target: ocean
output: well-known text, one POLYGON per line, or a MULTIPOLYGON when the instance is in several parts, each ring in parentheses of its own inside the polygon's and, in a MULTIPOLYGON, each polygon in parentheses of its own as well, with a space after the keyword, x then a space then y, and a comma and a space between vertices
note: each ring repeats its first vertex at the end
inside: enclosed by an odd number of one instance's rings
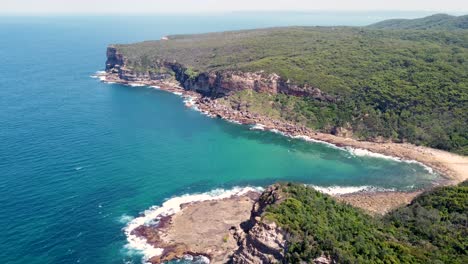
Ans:
POLYGON ((278 181, 303 182, 337 192, 344 192, 369 188, 390 190, 413 190, 427 186, 439 177, 417 164, 376 157, 360 151, 354 153, 323 144, 288 138, 271 132, 254 130, 249 127, 207 117, 183 105, 183 99, 176 95, 147 87, 133 87, 103 83, 91 76, 104 68, 106 46, 113 43, 127 43, 160 38, 167 34, 192 33, 287 25, 364 25, 398 15, 387 13, 369 16, 364 14, 334 15, 296 13, 234 14, 223 15, 185 16, 88 16, 0 17, 0 243, 0 259, 2 263, 141 263, 142 252, 129 246, 124 230, 128 223, 142 212, 169 199, 183 195, 228 190, 238 187, 262 187, 278 181))

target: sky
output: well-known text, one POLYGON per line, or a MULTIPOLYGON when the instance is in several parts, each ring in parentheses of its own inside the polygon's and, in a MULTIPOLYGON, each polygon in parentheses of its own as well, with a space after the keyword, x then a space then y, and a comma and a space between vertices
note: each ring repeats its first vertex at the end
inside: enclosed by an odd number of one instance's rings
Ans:
POLYGON ((0 0, 0 13, 5 14, 129 14, 152 13, 207 13, 241 11, 319 11, 323 10, 336 11, 423 11, 457 13, 468 13, 468 0, 0 0))

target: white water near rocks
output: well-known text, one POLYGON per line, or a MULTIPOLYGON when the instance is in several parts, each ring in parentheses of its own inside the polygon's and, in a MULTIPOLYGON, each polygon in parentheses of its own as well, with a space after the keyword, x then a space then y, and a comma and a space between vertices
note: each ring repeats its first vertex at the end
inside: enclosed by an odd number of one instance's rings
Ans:
MULTIPOLYGON (((137 236, 131 233, 137 226, 156 224, 161 217, 171 215, 180 211, 180 205, 187 203, 227 198, 232 196, 244 194, 249 191, 261 191, 262 187, 237 187, 230 190, 217 189, 210 192, 199 194, 189 194, 169 199, 160 206, 153 206, 146 210, 141 217, 132 218, 128 216, 122 216, 120 221, 124 222, 128 222, 124 230, 128 243, 125 247, 128 254, 142 254, 144 262, 154 256, 162 255, 163 249, 154 247, 147 243, 146 239, 137 236)), ((305 135, 291 135, 280 131, 276 129, 268 129, 262 124, 254 124, 248 129, 252 130, 267 131, 295 139, 305 140, 304 141, 322 144, 328 147, 348 152, 353 156, 362 157, 368 157, 392 160, 398 162, 414 163, 424 167, 429 173, 434 173, 431 168, 417 161, 411 160, 404 160, 399 158, 376 153, 363 149, 348 147, 339 147, 331 143, 325 141, 317 140, 305 135)), ((360 192, 378 192, 395 191, 395 189, 370 186, 324 186, 308 185, 321 192, 332 195, 339 195, 360 192)), ((180 92, 170 92, 176 95, 183 98, 183 103, 188 107, 203 114, 213 117, 198 108, 194 97, 186 95, 180 92)), ((105 83, 105 73, 99 72, 92 78, 98 78, 105 83)), ((235 120, 225 119, 226 121, 242 125, 241 123, 235 120)), ((128 86, 145 86, 133 83, 128 86)), ((160 89, 157 85, 149 88, 160 89)), ((209 260, 201 260, 201 262, 208 261, 209 260)))
POLYGON ((307 185, 323 193, 325 193, 331 195, 340 195, 353 193, 362 192, 386 192, 395 191, 395 189, 389 188, 383 188, 372 186, 333 186, 325 187, 313 185, 307 185))
POLYGON ((161 217, 173 215, 181 210, 181 205, 189 203, 228 198, 230 197, 243 195, 249 192, 260 192, 264 189, 260 187, 236 187, 229 190, 219 189, 204 193, 196 194, 188 194, 171 198, 166 201, 160 206, 153 206, 146 210, 142 215, 131 220, 125 215, 121 217, 121 220, 126 219, 130 220, 124 229, 128 244, 125 246, 130 254, 138 253, 143 255, 143 260, 145 261, 154 256, 162 255, 163 249, 154 247, 147 243, 146 239, 138 236, 132 233, 136 228, 142 225, 156 225, 161 217))

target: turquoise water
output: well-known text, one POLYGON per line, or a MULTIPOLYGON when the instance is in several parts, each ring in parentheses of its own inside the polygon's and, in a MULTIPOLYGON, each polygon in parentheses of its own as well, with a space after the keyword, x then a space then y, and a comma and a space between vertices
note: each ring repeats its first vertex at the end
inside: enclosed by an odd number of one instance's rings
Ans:
MULTIPOLYGON (((184 107, 182 99, 172 94, 150 88, 103 84, 89 77, 104 66, 106 46, 110 43, 123 43, 158 38, 169 33, 187 33, 281 25, 331 23, 314 17, 259 18, 245 15, 240 19, 234 16, 218 17, 84 17, 0 18, 0 206, 0 259, 2 263, 109 263, 140 262, 140 256, 125 249, 126 239, 122 231, 127 216, 134 216, 153 205, 161 204, 167 198, 188 193, 206 192, 216 188, 228 189, 237 186, 263 186, 278 181, 297 181, 323 186, 355 186, 370 185, 384 188, 411 189, 427 186, 436 177, 417 165, 376 158, 356 157, 347 152, 321 145, 287 138, 268 132, 250 130, 246 127, 206 117, 195 111, 184 107)), ((373 20, 359 21, 354 23, 365 24, 373 20)), ((341 16, 339 24, 346 22, 341 16)), ((350 25, 355 20, 348 18, 350 25)))

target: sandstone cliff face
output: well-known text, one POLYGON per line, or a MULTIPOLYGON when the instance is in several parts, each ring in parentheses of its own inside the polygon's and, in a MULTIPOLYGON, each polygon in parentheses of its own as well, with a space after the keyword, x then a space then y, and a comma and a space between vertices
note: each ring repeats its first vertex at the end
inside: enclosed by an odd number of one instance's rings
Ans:
POLYGON ((118 52, 116 48, 112 46, 109 46, 107 49, 106 55, 107 59, 106 64, 106 71, 110 71, 114 69, 118 70, 119 68, 124 66, 125 62, 124 60, 124 56, 118 52))
POLYGON ((139 72, 132 69, 128 64, 128 60, 114 47, 110 46, 107 50, 106 72, 117 73, 121 79, 128 81, 140 81, 163 80, 175 77, 184 89, 195 91, 203 95, 216 98, 226 96, 233 92, 244 90, 253 90, 259 92, 264 92, 274 94, 280 93, 297 96, 311 97, 318 100, 327 101, 334 101, 335 98, 322 92, 320 89, 310 86, 301 86, 295 85, 275 74, 267 74, 263 72, 220 71, 199 73, 195 76, 190 76, 187 72, 187 67, 176 62, 162 61, 153 62, 155 67, 162 68, 174 73, 173 75, 167 73, 145 72, 139 72))
MULTIPOLYGON (((264 219, 261 217, 268 206, 280 203, 285 199, 284 195, 280 189, 280 185, 276 184, 267 188, 262 194, 254 205, 249 220, 241 224, 242 230, 236 230, 234 236, 238 242, 238 248, 231 257, 230 263, 241 264, 281 263, 289 263, 285 257, 288 245, 288 241, 290 238, 289 234, 275 223, 264 219)), ((321 264, 335 264, 336 262, 329 256, 323 254, 308 263, 321 264)))
POLYGON ((269 187, 261 196, 252 209, 251 218, 241 225, 242 230, 237 230, 235 234, 239 247, 232 256, 231 263, 249 264, 266 263, 285 263, 284 255, 286 249, 287 233, 279 227, 273 222, 268 222, 261 219, 261 216, 267 206, 281 201, 282 197, 279 191, 279 186, 275 185, 269 187))

